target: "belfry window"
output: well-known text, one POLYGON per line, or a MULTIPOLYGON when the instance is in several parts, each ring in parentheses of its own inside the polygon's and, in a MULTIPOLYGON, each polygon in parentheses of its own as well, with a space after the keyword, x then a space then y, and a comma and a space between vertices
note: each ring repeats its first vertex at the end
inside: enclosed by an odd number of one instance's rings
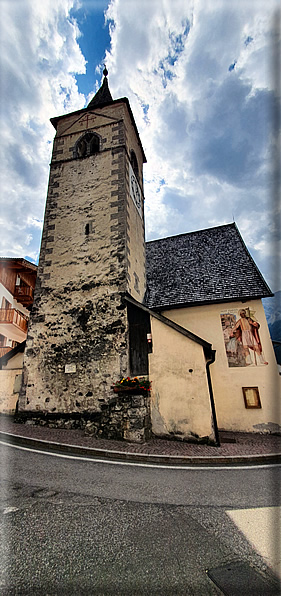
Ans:
POLYGON ((137 159, 134 151, 132 150, 130 154, 130 160, 133 171, 137 179, 139 178, 139 174, 138 165, 137 159))
POLYGON ((82 138, 82 140, 78 142, 77 147, 77 156, 79 157, 83 157, 87 154, 86 153, 87 146, 84 140, 82 138))
POLYGON ((74 153, 74 157, 81 158, 89 156, 99 152, 100 146, 99 136, 94 133, 88 132, 80 138, 76 143, 74 153))

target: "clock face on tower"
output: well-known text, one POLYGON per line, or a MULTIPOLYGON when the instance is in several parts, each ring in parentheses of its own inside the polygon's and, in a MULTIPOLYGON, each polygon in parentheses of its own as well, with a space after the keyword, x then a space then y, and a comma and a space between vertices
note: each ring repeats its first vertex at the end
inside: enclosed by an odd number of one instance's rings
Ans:
POLYGON ((129 164, 130 189, 130 194, 138 212, 141 218, 142 218, 142 207, 141 190, 138 182, 132 168, 131 164, 129 164))

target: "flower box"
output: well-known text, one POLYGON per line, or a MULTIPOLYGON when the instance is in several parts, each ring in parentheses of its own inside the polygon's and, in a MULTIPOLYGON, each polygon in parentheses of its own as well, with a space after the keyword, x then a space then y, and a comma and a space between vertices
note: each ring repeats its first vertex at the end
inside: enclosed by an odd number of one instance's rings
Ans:
POLYGON ((150 381, 144 378, 140 378, 136 377, 132 379, 128 378, 123 378, 118 382, 117 382, 111 387, 115 393, 122 393, 139 394, 146 395, 149 393, 151 385, 150 381))
POLYGON ((149 389, 146 389, 138 387, 130 387, 126 386, 122 387, 118 386, 113 386, 113 389, 114 393, 125 393, 135 395, 147 395, 149 391, 149 389))

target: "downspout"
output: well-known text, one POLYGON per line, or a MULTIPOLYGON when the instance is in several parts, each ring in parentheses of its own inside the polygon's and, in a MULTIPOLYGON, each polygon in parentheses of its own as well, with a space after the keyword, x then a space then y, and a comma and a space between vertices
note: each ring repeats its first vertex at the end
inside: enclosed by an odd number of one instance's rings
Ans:
POLYGON ((209 358, 207 355, 206 350, 204 350, 206 358, 207 358, 206 364, 206 368, 209 391, 211 407, 215 434, 216 446, 219 447, 220 445, 220 441, 218 428, 216 414, 212 385, 210 371, 210 365, 215 362, 215 357, 216 351, 211 349, 209 352, 209 358))

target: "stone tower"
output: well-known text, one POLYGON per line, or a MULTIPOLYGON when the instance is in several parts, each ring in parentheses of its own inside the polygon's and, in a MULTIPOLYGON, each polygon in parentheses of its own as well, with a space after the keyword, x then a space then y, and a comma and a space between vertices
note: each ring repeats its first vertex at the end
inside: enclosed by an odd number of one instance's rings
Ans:
POLYGON ((127 293, 141 303, 145 297, 145 270, 143 164, 146 160, 127 97, 113 101, 108 85, 106 69, 102 86, 85 109, 50 119, 56 130, 53 149, 35 297, 26 345, 23 380, 19 403, 19 412, 71 413, 96 412, 112 395, 111 384, 121 376, 139 373, 130 369, 130 318, 124 297, 127 293))

